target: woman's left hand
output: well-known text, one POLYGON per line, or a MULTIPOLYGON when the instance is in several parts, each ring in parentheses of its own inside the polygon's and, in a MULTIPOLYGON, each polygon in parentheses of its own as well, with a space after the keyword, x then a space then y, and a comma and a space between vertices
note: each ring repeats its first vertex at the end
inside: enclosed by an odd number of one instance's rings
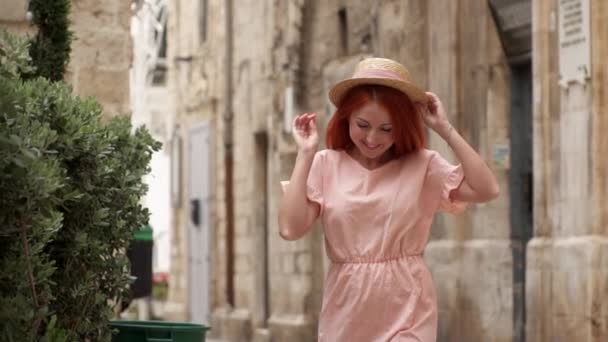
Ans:
POLYGON ((445 138, 448 134, 451 126, 448 120, 442 103, 436 94, 427 91, 426 94, 428 99, 426 103, 416 103, 416 106, 423 118, 426 125, 441 136, 445 138))
POLYGON ((415 104, 417 109, 422 116, 426 125, 440 135, 448 144, 460 162, 464 172, 464 179, 459 187, 450 193, 451 200, 458 200, 468 202, 486 202, 498 196, 499 188, 497 181, 492 172, 484 161, 479 155, 453 128, 448 120, 443 106, 436 94, 430 92, 426 92, 428 101, 424 104, 419 103, 415 104))

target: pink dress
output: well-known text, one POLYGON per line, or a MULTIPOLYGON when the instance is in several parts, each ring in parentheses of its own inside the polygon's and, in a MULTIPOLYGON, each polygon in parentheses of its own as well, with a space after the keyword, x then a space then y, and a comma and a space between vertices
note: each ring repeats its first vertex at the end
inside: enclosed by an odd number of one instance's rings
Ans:
POLYGON ((331 263, 326 279, 317 340, 332 342, 408 341, 436 342, 437 320, 436 296, 430 273, 422 257, 434 215, 439 210, 455 213, 463 211, 467 203, 449 201, 449 193, 460 185, 464 177, 461 166, 451 165, 436 152, 424 149, 388 163, 370 172, 344 151, 330 150, 319 151, 315 156, 307 183, 307 197, 312 201, 319 203, 321 208, 320 216, 324 229, 326 250, 331 263))

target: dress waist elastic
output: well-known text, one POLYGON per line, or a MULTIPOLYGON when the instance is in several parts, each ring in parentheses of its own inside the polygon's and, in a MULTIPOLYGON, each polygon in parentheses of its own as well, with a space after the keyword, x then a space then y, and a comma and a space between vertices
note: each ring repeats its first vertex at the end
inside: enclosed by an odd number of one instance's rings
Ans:
POLYGON ((330 258, 330 261, 335 264, 367 264, 386 263, 402 259, 413 258, 419 258, 423 256, 423 253, 413 253, 411 254, 404 254, 396 256, 391 256, 383 258, 363 257, 351 257, 347 259, 340 259, 330 258))

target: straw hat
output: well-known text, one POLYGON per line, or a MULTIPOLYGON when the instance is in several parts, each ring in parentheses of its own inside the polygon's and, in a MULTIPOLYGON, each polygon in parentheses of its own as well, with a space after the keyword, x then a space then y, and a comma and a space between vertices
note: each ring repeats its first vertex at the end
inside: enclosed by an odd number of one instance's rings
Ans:
POLYGON ((351 89, 356 86, 363 85, 380 85, 390 87, 400 91, 407 95, 413 102, 427 102, 427 97, 425 92, 416 85, 411 78, 409 72, 404 66, 397 62, 386 58, 367 58, 358 63, 353 75, 350 79, 343 80, 334 85, 329 92, 329 98, 334 105, 338 106, 343 96, 351 89))

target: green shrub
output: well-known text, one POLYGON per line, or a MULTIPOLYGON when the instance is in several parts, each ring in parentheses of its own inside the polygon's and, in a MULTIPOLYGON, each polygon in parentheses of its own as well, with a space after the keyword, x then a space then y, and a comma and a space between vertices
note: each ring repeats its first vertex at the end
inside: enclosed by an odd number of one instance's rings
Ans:
POLYGON ((33 73, 35 69, 31 64, 32 64, 31 58, 28 52, 28 41, 27 41, 16 36, 11 35, 6 31, 0 29, 0 75, 9 78, 16 78, 25 73, 33 73))
POLYGON ((73 34, 69 29, 69 24, 70 0, 30 0, 29 5, 29 9, 32 14, 32 22, 38 27, 38 33, 32 40, 30 45, 29 52, 36 67, 35 72, 26 73, 28 78, 43 77, 53 81, 58 81, 62 80, 67 66, 69 62, 73 34))
MULTIPOLYGON (((81 99, 73 95, 70 88, 61 82, 52 82, 43 78, 20 80, 14 71, 29 67, 26 59, 17 62, 0 64, 0 270, 0 341, 109 341, 111 334, 108 322, 113 315, 110 301, 124 295, 128 289, 129 269, 125 251, 135 230, 147 223, 149 213, 140 203, 147 190, 142 178, 148 171, 152 153, 161 147, 143 127, 133 131, 128 118, 121 117, 104 124, 101 119, 101 106, 93 99, 81 99)), ((23 51, 2 51, 9 49, 23 50, 28 46, 14 37, 12 42, 3 41, 0 36, 0 56, 23 56, 23 51)))

